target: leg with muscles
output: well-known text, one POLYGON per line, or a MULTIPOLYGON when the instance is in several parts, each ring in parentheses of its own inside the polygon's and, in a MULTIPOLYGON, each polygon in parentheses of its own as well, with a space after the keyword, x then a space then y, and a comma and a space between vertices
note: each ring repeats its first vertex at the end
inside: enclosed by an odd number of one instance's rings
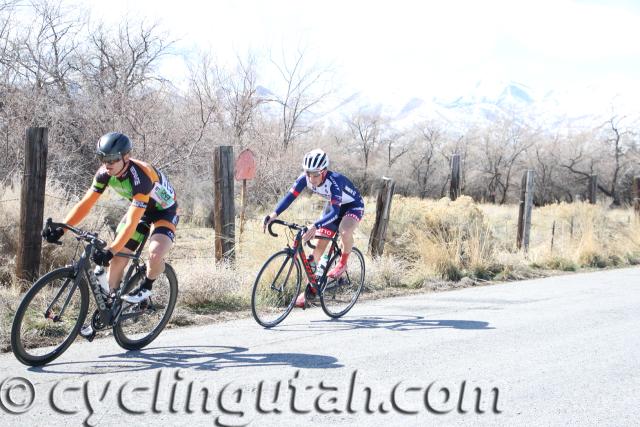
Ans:
POLYGON ((164 272, 165 263, 164 258, 170 250, 173 244, 171 238, 164 234, 153 234, 149 240, 149 257, 147 269, 147 273, 144 287, 148 287, 150 289, 153 282, 160 274, 164 272))
MULTIPOLYGON (((329 241, 324 239, 316 239, 316 247, 313 252, 314 261, 317 267, 319 264, 320 266, 321 258, 324 253, 329 241)), ((304 289, 298 296, 296 300, 295 307, 305 308, 305 304, 307 289, 304 289)), ((327 236, 331 237, 332 233, 331 229, 322 228, 316 232, 316 237, 319 235, 327 236)), ((318 289, 314 286, 308 286, 309 298, 314 299, 318 289)), ((316 266, 316 269, 315 273, 318 277, 320 274, 316 266)))
POLYGON ((329 242, 328 240, 324 239, 317 239, 316 242, 316 247, 313 251, 314 260, 318 263, 324 253, 329 242))
MULTIPOLYGON (((323 236, 328 238, 332 238, 338 230, 338 226, 337 222, 334 222, 319 228, 316 232, 316 237, 323 236)), ((313 251, 313 255, 316 263, 319 263, 329 243, 329 240, 323 239, 316 239, 316 247, 313 251)), ((327 202, 325 205, 323 212, 323 216, 331 211, 331 205, 327 202)))
POLYGON ((354 240, 353 235, 356 228, 359 222, 357 218, 349 215, 346 215, 341 221, 339 228, 340 238, 341 236, 341 246, 342 254, 338 263, 328 274, 329 277, 336 278, 343 274, 346 269, 347 261, 353 247, 354 240))
MULTIPOLYGON (((129 261, 129 259, 125 257, 116 256, 111 260, 108 272, 108 280, 110 288, 112 292, 118 289, 123 277, 125 269, 129 261)), ((120 252, 121 253, 132 254, 136 251, 143 240, 150 230, 149 226, 144 222, 140 222, 137 227, 132 237, 128 241, 120 252)), ((118 226, 116 233, 119 233, 125 225, 124 218, 118 226)))
MULTIPOLYGON (((118 256, 114 256, 110 263, 108 270, 108 281, 111 292, 115 292, 119 287, 126 267, 129 261, 128 258, 118 256)), ((123 253, 132 254, 133 251, 125 247, 119 252, 123 253)))
POLYGON ((146 276, 140 287, 124 298, 127 302, 138 303, 147 299, 151 296, 154 281, 158 276, 164 272, 164 260, 166 255, 170 250, 173 244, 172 240, 168 235, 155 232, 149 239, 149 260, 148 260, 146 276))

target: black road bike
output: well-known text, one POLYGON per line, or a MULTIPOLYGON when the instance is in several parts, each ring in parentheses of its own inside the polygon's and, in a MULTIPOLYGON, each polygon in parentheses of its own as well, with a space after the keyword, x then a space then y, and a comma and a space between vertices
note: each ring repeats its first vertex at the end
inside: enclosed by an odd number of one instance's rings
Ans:
MULTIPOLYGON (((268 231, 274 238, 279 236, 271 230, 273 225, 279 224, 289 228, 293 236, 293 246, 289 245, 271 256, 265 263, 257 275, 253 288, 251 301, 253 317, 263 327, 270 328, 282 322, 292 310, 303 281, 301 263, 306 275, 307 285, 305 289, 305 308, 314 296, 311 287, 313 286, 317 291, 323 311, 332 318, 339 318, 348 312, 355 304, 363 288, 365 277, 365 260, 360 250, 354 247, 348 261, 347 270, 339 278, 331 278, 326 275, 338 262, 341 256, 341 250, 337 242, 338 234, 332 238, 320 237, 331 242, 328 252, 328 262, 323 272, 317 277, 310 264, 303 249, 302 236, 307 231, 306 227, 276 219, 269 224, 268 231)), ((311 243, 307 243, 311 248, 315 248, 311 243)))
POLYGON ((140 255, 146 240, 146 236, 134 254, 119 253, 115 256, 131 258, 131 263, 117 292, 111 295, 101 288, 92 270, 90 257, 95 248, 104 248, 107 244, 95 234, 61 223, 53 223, 49 218, 45 227, 61 227, 74 233, 76 239, 84 243, 84 250, 79 258, 70 265, 56 269, 39 278, 25 294, 15 314, 11 332, 11 348, 17 359, 26 365, 39 366, 49 363, 61 355, 75 340, 87 316, 91 293, 94 297, 97 308, 91 317, 92 335, 87 337, 91 342, 96 331, 112 328, 115 341, 126 350, 137 350, 151 343, 165 327, 171 316, 176 302, 178 290, 176 274, 170 264, 165 264, 165 271, 154 281, 153 294, 149 299, 140 303, 130 304, 119 297, 131 292, 145 276, 146 266, 140 255))

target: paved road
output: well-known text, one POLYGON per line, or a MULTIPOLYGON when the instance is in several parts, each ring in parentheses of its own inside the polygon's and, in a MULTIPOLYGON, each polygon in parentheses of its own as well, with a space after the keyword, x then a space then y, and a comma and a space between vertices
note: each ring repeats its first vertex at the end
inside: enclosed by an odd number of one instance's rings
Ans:
POLYGON ((0 406, 0 425, 82 424, 107 426, 128 423, 165 425, 365 425, 370 426, 459 425, 638 425, 640 418, 640 334, 640 268, 631 268, 464 289, 455 291, 359 303, 346 318, 331 322, 319 308, 293 312, 280 328, 266 331, 249 319, 208 326, 166 331, 146 351, 126 353, 110 337, 89 343, 77 341, 62 357, 42 369, 26 369, 9 354, 0 355, 1 402, 17 411, 28 404, 30 389, 18 377, 24 378, 34 385, 34 399, 26 414, 10 415, 0 406))

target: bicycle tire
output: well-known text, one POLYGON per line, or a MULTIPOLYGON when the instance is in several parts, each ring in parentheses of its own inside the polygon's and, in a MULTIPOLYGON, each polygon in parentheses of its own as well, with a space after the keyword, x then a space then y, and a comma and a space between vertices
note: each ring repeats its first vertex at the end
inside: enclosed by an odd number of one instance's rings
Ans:
MULTIPOLYGON (((349 257, 347 269, 343 275, 337 279, 329 279, 327 276, 325 282, 321 287, 320 296, 320 300, 323 311, 329 316, 333 318, 338 318, 346 314, 356 303, 364 285, 365 275, 365 263, 364 258, 360 250, 354 247, 349 257)), ((326 271, 330 271, 337 262, 340 255, 334 254, 327 266, 326 271)))
POLYGON ((39 278, 26 293, 16 311, 12 325, 11 334, 11 347, 15 356, 21 363, 31 366, 42 366, 52 361, 64 353, 75 339, 88 312, 89 300, 89 291, 85 279, 81 278, 77 288, 73 289, 75 279, 73 268, 64 267, 52 271, 39 278), (54 319, 56 311, 62 307, 68 296, 69 300, 62 319, 54 319), (64 337, 60 344, 52 344, 55 338, 64 337), (62 281, 60 289, 56 288, 58 281, 62 281), (65 326, 70 330, 65 333, 65 326), (74 299, 79 295, 79 301, 74 299), (43 351, 43 354, 35 354, 43 351), (52 309, 49 313, 48 307, 52 309), (69 295, 72 289, 73 293, 69 295))
POLYGON ((284 249, 272 255, 264 264, 256 277, 252 291, 251 304, 253 316, 257 323, 266 328, 270 328, 277 325, 285 319, 293 308, 301 286, 302 278, 300 263, 291 250, 284 249), (287 286, 293 266, 295 264, 295 284, 287 286), (286 270, 284 280, 281 286, 274 287, 280 276, 286 270), (268 315, 274 313, 278 316, 272 320, 268 315), (278 261, 280 257, 284 257, 283 261, 278 261), (293 263, 286 268, 289 262, 293 263))
MULTIPOLYGON (((165 262, 165 270, 154 282, 152 295, 149 303, 146 307, 142 304, 131 304, 123 301, 122 311, 118 320, 113 326, 113 332, 116 342, 123 348, 129 350, 138 350, 146 346, 156 339, 168 323, 172 314, 177 300, 178 290, 178 283, 176 273, 170 265, 165 262), (140 332, 148 324, 155 325, 149 332, 140 332), (164 309, 160 314, 156 315, 158 308, 164 309)), ((145 271, 137 271, 123 287, 122 296, 129 292, 144 278, 145 271)))

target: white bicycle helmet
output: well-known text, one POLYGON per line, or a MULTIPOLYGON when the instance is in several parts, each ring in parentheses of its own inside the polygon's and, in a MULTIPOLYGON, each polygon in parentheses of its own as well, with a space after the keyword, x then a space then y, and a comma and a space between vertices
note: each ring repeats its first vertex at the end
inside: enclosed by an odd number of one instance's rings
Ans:
POLYGON ((329 160, 327 154, 321 149, 314 149, 308 153, 304 156, 303 165, 303 170, 313 172, 320 171, 329 167, 329 160))

